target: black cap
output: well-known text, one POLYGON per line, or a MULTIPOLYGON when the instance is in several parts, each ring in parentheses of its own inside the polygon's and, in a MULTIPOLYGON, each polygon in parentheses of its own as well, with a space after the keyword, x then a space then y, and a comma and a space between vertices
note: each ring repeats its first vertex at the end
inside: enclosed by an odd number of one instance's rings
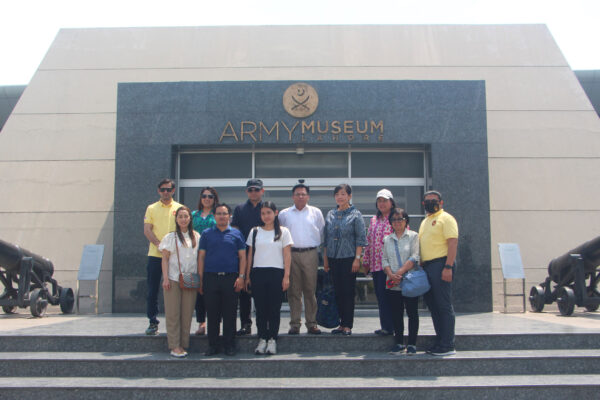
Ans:
POLYGON ((258 179, 251 179, 247 181, 247 183, 246 187, 248 188, 252 188, 263 189, 263 184, 262 180, 258 179))

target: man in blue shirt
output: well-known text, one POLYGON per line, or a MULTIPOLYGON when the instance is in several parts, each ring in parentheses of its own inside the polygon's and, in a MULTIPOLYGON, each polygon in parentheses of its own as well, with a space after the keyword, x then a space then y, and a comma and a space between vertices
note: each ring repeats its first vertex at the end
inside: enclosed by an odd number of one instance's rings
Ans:
MULTIPOLYGON (((262 198, 264 191, 262 180, 253 178, 248 180, 246 191, 248 197, 247 201, 237 206, 234 211, 231 223, 232 226, 239 229, 243 236, 246 240, 252 228, 263 225, 260 215, 260 211, 262 206, 262 198)), ((241 328, 236 334, 243 335, 251 334, 251 329, 252 321, 250 316, 251 312, 251 294, 242 289, 239 296, 240 316, 241 328)))
POLYGON ((204 231, 200 240, 198 258, 198 271, 201 281, 201 292, 204 296, 205 306, 207 313, 207 332, 209 347, 205 353, 206 357, 218 354, 219 350, 218 335, 221 317, 223 322, 223 342, 225 354, 231 356, 236 355, 235 340, 236 315, 238 295, 244 285, 246 264, 245 251, 245 241, 239 230, 229 226, 229 220, 231 213, 230 207, 225 204, 218 204, 215 209, 216 227, 204 231))

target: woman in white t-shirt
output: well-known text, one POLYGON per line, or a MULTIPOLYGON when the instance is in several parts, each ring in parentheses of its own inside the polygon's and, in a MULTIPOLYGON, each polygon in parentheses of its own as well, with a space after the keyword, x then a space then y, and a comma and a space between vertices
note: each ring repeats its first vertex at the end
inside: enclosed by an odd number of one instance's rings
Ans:
POLYGON ((163 238, 158 248, 162 255, 163 288, 168 346, 171 351, 171 356, 179 358, 187 356, 185 348, 189 348, 191 322, 196 300, 197 290, 182 290, 179 286, 179 273, 198 273, 198 249, 200 235, 194 231, 192 221, 190 209, 184 205, 177 209, 175 216, 176 224, 176 231, 168 234, 163 238))
POLYGON ((264 223, 264 227, 256 227, 251 230, 247 239, 248 251, 247 251, 249 274, 246 279, 246 288, 251 282, 256 311, 256 323, 258 331, 259 342, 254 354, 276 354, 276 344, 280 323, 280 311, 283 299, 283 292, 288 289, 290 272, 292 238, 288 229, 280 225, 278 218, 278 211, 274 203, 266 200, 261 207, 261 219, 264 223))

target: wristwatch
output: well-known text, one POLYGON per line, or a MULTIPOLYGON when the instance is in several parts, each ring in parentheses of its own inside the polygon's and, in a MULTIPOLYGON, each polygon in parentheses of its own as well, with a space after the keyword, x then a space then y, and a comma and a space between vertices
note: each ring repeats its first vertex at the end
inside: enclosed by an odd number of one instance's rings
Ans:
POLYGON ((445 264, 444 269, 452 269, 452 265, 446 265, 445 264))
POLYGON ((239 273, 238 278, 245 279, 245 274, 241 273, 243 274, 240 274, 239 273))
POLYGON ((361 256, 355 256, 355 259, 360 260, 361 256))

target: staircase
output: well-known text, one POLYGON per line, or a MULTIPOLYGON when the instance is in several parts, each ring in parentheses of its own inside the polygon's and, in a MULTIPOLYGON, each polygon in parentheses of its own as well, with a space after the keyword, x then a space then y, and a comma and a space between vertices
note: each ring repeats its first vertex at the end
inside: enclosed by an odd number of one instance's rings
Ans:
POLYGON ((0 399, 160 399, 319 399, 467 399, 474 398, 497 399, 543 398, 562 399, 600 399, 600 333, 545 333, 538 334, 456 335, 457 356, 437 357, 424 354, 421 350, 431 344, 432 336, 420 336, 418 343, 420 352, 414 356, 393 356, 386 353, 393 343, 392 338, 365 334, 342 337, 325 334, 318 336, 299 335, 295 336, 281 335, 278 341, 278 354, 274 356, 254 356, 252 352, 257 340, 255 336, 238 338, 239 354, 234 357, 219 356, 208 358, 201 355, 207 346, 206 337, 192 337, 189 358, 173 359, 166 353, 166 336, 148 337, 139 335, 87 336, 6 335, 0 337, 0 399))

